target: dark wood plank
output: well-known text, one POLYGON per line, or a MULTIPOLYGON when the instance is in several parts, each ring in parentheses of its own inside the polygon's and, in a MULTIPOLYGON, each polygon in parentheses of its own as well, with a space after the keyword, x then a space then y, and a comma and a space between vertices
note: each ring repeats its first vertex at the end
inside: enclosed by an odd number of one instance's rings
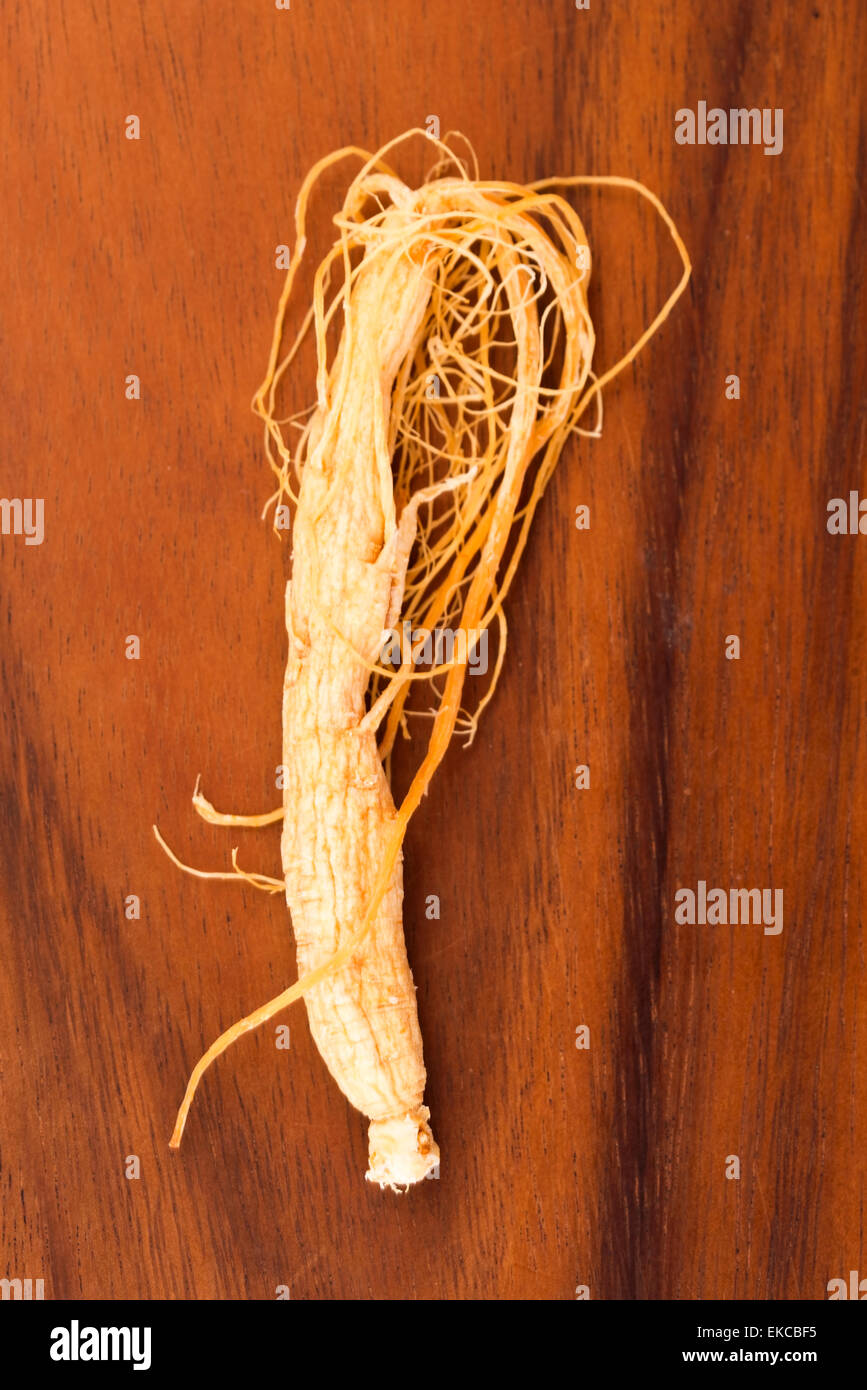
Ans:
MULTIPOLYGON (((174 7, 94 4, 6 14, 6 139, 0 152, 7 249, 0 453, 4 496, 45 497, 45 543, 2 536, 2 1092, 0 1275, 46 1279, 46 1297, 272 1298, 281 1283, 297 1298, 572 1298, 583 1283, 594 1298, 824 1297, 828 1280, 861 1265, 867 1123, 865 944, 865 539, 827 535, 826 501, 863 485, 864 121, 856 98, 865 57, 863 10, 856 3, 611 6, 366 2, 174 7), (216 805, 257 811, 273 804, 284 646, 281 595, 290 559, 258 517, 270 483, 249 401, 264 371, 279 283, 273 248, 289 238, 298 183, 315 158, 349 141, 372 147, 433 114, 472 138, 484 172, 517 180, 578 172, 628 173, 656 189, 677 220, 696 267, 687 297, 641 359, 606 394, 603 439, 569 446, 542 507, 509 608, 510 650, 502 682, 471 750, 452 749, 406 839, 406 930, 418 994, 443 1176, 400 1200, 364 1184, 366 1126, 329 1080, 297 1008, 287 1054, 266 1030, 239 1043, 206 1077, 179 1154, 166 1145, 188 1069, 218 1032, 292 979, 294 954, 285 906, 242 886, 198 883, 173 871, 150 837, 154 819, 183 858, 217 868, 239 842, 244 865, 279 873, 277 829, 242 836, 202 825, 188 802, 198 772, 216 805), (784 109, 784 152, 675 144, 674 112, 698 103, 784 109), (674 893, 696 883, 784 889, 785 928, 678 926, 674 893), (576 763, 591 764, 591 790, 572 787, 576 763), (126 374, 141 375, 142 401, 124 399, 126 374), (593 509, 589 533, 571 524, 581 501, 593 509), (442 898, 441 921, 424 919, 429 892, 442 898), (142 897, 141 921, 124 918, 129 893, 142 897), (123 138, 128 114, 141 117, 141 140, 123 138), (723 657, 730 633, 741 636, 740 662, 723 657), (727 374, 740 375, 741 400, 725 399, 727 374), (574 1048, 580 1023, 591 1026, 590 1052, 574 1048), (141 636, 141 660, 123 656, 130 633, 141 636), (124 1177, 128 1154, 141 1157, 141 1180, 124 1177), (741 1157, 740 1181, 724 1178, 730 1154, 741 1157)), ((635 337, 677 277, 676 259, 657 223, 625 193, 576 193, 595 250, 593 305, 601 366, 635 337)), ((337 178, 323 188, 316 224, 323 237, 337 178)))

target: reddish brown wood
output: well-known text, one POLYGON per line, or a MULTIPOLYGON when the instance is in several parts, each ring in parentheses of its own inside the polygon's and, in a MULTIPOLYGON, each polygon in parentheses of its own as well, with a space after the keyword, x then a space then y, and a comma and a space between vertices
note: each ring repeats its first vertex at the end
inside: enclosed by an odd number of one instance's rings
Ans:
MULTIPOLYGON (((267 1298, 287 1283, 294 1298, 572 1298, 579 1283, 595 1298, 824 1297, 828 1279, 865 1265, 865 751, 867 539, 827 535, 826 501, 863 486, 864 126, 857 95, 865 58, 863 9, 853 3, 590 5, 298 0, 287 13, 252 0, 225 6, 131 6, 99 0, 89 7, 19 7, 5 16, 4 237, 2 494, 46 499, 45 543, 2 536, 2 1093, 0 1275, 45 1278, 47 1297, 267 1298), (581 171, 632 174, 658 191, 678 222, 696 267, 689 293, 643 357, 606 393, 604 438, 569 447, 544 501, 509 608, 511 653, 473 749, 453 748, 406 840, 406 915, 443 1176, 400 1200, 364 1183, 366 1126, 330 1082, 296 1008, 290 1052, 276 1052, 271 1031, 241 1041, 206 1077, 179 1154, 166 1145, 188 1071, 207 1042, 294 977, 286 908, 242 886, 199 883, 174 872, 150 836, 154 819, 183 858, 217 868, 239 842, 243 865, 278 873, 278 829, 239 834, 202 825, 188 802, 198 772, 217 806, 255 811, 273 804, 284 646, 282 591, 289 560, 258 516, 271 485, 249 401, 264 372, 280 280, 273 248, 290 238, 298 182, 315 158, 349 141, 371 148, 432 114, 472 137, 484 172, 517 180, 581 171), (698 103, 784 108, 784 152, 676 145, 673 113, 698 103), (674 892, 707 883, 784 889, 785 930, 677 926, 674 892), (576 763, 591 764, 591 790, 572 789, 576 763), (126 374, 141 375, 142 401, 124 399, 126 374), (741 661, 723 659, 727 633, 742 637, 741 661), (424 919, 429 892, 442 896, 442 920, 424 919), (571 525, 582 501, 592 507, 589 533, 571 525), (141 895, 141 921, 123 917, 128 893, 141 895), (727 1154, 740 1155, 741 1181, 724 1180, 727 1154), (141 635, 141 661, 123 657, 129 633, 141 635), (741 400, 724 399, 727 374, 741 376, 741 400), (140 1181, 123 1176, 127 1154, 142 1157, 140 1181), (141 140, 123 138, 128 114, 141 117, 141 140), (574 1048, 579 1023, 591 1026, 591 1051, 574 1048)), ((676 259, 658 224, 625 193, 576 194, 592 241, 599 365, 633 340, 677 276, 676 259)), ((320 236, 340 183, 335 176, 319 198, 320 236)))

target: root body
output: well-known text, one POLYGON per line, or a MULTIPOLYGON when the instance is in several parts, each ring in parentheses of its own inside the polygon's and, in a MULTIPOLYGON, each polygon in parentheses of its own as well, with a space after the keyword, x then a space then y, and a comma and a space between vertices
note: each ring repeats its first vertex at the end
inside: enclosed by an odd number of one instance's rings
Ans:
MULTIPOLYGON (((237 869, 233 875, 271 892, 284 886, 297 945, 298 981, 218 1037, 192 1072, 170 1143, 177 1147, 195 1089, 205 1070, 232 1042, 303 996, 317 1048, 347 1099, 369 1118, 369 1181, 403 1191, 432 1172, 439 1158, 424 1100, 426 1078, 415 993, 402 931, 402 846, 406 828, 459 727, 470 740, 500 675, 506 643, 505 605, 535 512, 570 433, 599 434, 602 388, 629 364, 667 317, 689 280, 690 262, 673 222, 654 194, 630 179, 580 176, 525 185, 479 179, 448 143, 430 139, 439 161, 419 188, 406 186, 386 163, 393 146, 425 133, 414 130, 372 155, 351 147, 324 158, 307 175, 296 206, 296 244, 281 296, 265 381, 254 399, 277 489, 270 503, 294 502, 292 573, 284 605, 289 644, 282 703, 284 785, 281 883, 237 869), (682 277, 651 323, 619 360, 598 376, 591 371, 595 339, 587 304, 590 250, 581 221, 553 184, 629 189, 651 202, 682 257, 682 277), (406 657, 395 671, 381 661, 383 639, 397 624, 469 637, 497 624, 498 652, 485 693, 471 711, 462 708, 468 648, 421 675, 406 657), (322 172, 349 156, 364 161, 334 219, 339 236, 314 275, 312 302, 292 346, 284 347, 287 307, 306 242, 307 203, 322 172), (279 385, 311 325, 317 352, 316 404, 287 421, 277 406, 279 385), (385 771, 395 739, 413 716, 431 720, 423 754, 398 808, 385 771), (431 706, 414 710, 408 696, 427 680, 431 706), (591 401, 598 417, 592 429, 579 426, 591 401), (293 449, 287 441, 286 425, 301 431, 293 449)), ((255 826, 278 820, 280 812, 233 816, 215 811, 196 789, 196 808, 212 823, 255 826)))
MULTIPOLYGON (((361 729, 370 670, 346 649, 375 662, 390 609, 399 605, 403 582, 389 460, 381 455, 395 372, 417 333, 431 290, 426 276, 416 263, 397 253, 375 258, 356 283, 328 395, 341 404, 313 421, 318 444, 304 469, 294 527, 293 576, 285 597, 290 648, 283 694, 284 819, 281 854, 301 976, 324 964, 357 930, 372 896, 396 813, 372 729, 361 729)), ((426 1080, 414 987, 404 943, 402 912, 402 855, 398 856, 364 945, 342 968, 305 994, 311 1032, 328 1068, 351 1103, 371 1119, 371 1178, 383 1184, 408 1185, 426 1175, 437 1153, 421 1104, 426 1080), (424 1139, 423 1154, 414 1136, 424 1139)))

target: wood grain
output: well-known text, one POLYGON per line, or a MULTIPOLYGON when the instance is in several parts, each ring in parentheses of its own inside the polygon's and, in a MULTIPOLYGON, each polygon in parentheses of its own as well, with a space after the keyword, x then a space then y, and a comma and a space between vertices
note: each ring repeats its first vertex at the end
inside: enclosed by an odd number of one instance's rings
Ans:
MULTIPOLYGON (((294 0, 288 13, 251 0, 221 7, 93 0, 90 6, 11 7, 4 13, 5 95, 2 495, 45 499, 45 543, 2 536, 2 951, 0 1275, 45 1278, 46 1297, 271 1299, 282 1284, 297 1298, 571 1299, 580 1283, 600 1298, 825 1298, 828 1279, 863 1268, 867 1134, 865 927, 867 539, 827 534, 826 501, 864 486, 864 124, 857 94, 866 59, 864 8, 852 3, 570 4, 294 0), (502 682, 470 751, 454 745, 406 839, 406 934, 416 980, 442 1177, 399 1200, 364 1183, 366 1126, 327 1077, 299 1009, 290 1012, 291 1050, 276 1051, 272 1030, 242 1040, 206 1077, 179 1154, 166 1144, 189 1067, 220 1030, 291 981, 295 956, 285 906, 241 885, 197 882, 174 871, 150 836, 154 820, 184 859, 219 868, 238 842, 244 866, 277 873, 279 828, 241 835, 202 825, 189 804, 197 773, 215 805, 258 812, 275 804, 287 553, 258 519, 270 482, 249 401, 264 372, 279 284, 273 248, 290 239, 298 183, 315 158, 350 141, 371 149, 431 114, 472 138, 484 172, 520 181, 557 173, 616 172, 644 179, 674 214, 696 267, 687 297, 641 359, 606 393, 604 437, 569 447, 547 494, 509 607, 510 651, 502 682), (784 109, 784 151, 676 144, 673 113, 698 103, 784 109), (674 893, 698 883, 784 889, 785 930, 677 925, 674 893), (591 765, 590 790, 573 789, 576 764, 591 765), (141 401, 124 399, 127 374, 141 376, 141 401), (571 523, 579 502, 591 505, 589 532, 571 523), (427 894, 441 895, 441 920, 425 920, 427 894), (125 920, 126 895, 141 896, 141 920, 125 920), (725 660, 726 635, 741 637, 741 660, 725 660), (590 1025, 590 1051, 574 1048, 576 1025, 590 1025), (124 658, 127 635, 141 636, 141 660, 124 658), (130 113, 141 117, 141 140, 123 137, 130 113), (741 377, 741 400, 724 396, 729 373, 741 377), (740 1181, 724 1179, 730 1154, 741 1157, 740 1181), (129 1154, 141 1157, 141 1179, 124 1177, 129 1154)), ((635 337, 677 277, 676 259, 657 223, 625 193, 576 194, 593 245, 598 364, 608 363, 635 337)), ((339 186, 335 177, 318 199, 321 236, 339 186)))

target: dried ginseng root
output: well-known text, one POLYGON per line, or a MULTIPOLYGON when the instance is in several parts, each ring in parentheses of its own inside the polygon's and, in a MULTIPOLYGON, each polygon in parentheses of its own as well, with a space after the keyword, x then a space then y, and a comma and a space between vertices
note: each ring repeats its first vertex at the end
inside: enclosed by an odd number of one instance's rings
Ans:
POLYGON ((319 162, 304 181, 296 208, 296 244, 279 306, 267 376, 253 403, 265 425, 266 451, 279 485, 268 506, 294 507, 292 575, 285 594, 289 653, 283 691, 283 810, 252 817, 220 815, 195 788, 195 809, 213 823, 256 826, 282 818, 282 880, 240 870, 202 877, 238 878, 287 897, 297 946, 298 982, 225 1032, 199 1061, 190 1079, 170 1144, 178 1147, 193 1094, 205 1069, 237 1038, 304 996, 313 1037, 332 1075, 351 1103, 370 1118, 368 1180, 402 1190, 425 1177, 440 1160, 424 1103, 425 1072, 413 981, 407 958, 402 925, 402 844, 407 826, 456 730, 471 738, 501 672, 506 636, 504 606, 537 506, 570 432, 599 434, 602 387, 631 361, 668 315, 686 285, 691 268, 681 238, 657 198, 631 179, 574 177, 523 186, 481 179, 450 143, 437 141, 438 163, 417 189, 403 183, 386 162, 394 145, 426 134, 413 130, 374 155, 349 147, 319 162), (587 306, 590 253, 582 223, 555 186, 601 184, 633 190, 651 202, 671 234, 682 261, 681 281, 636 344, 603 375, 592 373, 594 333, 587 306), (285 317, 305 241, 306 208, 322 171, 350 156, 363 162, 334 221, 338 237, 314 276, 313 301, 290 348, 284 350, 285 317), (278 418, 277 397, 283 376, 312 324, 318 360, 316 407, 286 421, 278 418), (448 631, 454 639, 449 660, 420 673, 410 652, 395 671, 381 660, 384 635, 398 627, 411 632, 448 631), (386 771, 397 733, 408 737, 412 718, 431 720, 425 752, 400 805, 395 808, 386 771), (487 689, 473 711, 462 707, 467 661, 495 622, 498 654, 487 689), (426 710, 411 707, 421 681, 433 702, 426 710), (591 400, 596 406, 593 428, 578 427, 591 400), (292 450, 283 431, 289 424, 299 432, 292 450))

